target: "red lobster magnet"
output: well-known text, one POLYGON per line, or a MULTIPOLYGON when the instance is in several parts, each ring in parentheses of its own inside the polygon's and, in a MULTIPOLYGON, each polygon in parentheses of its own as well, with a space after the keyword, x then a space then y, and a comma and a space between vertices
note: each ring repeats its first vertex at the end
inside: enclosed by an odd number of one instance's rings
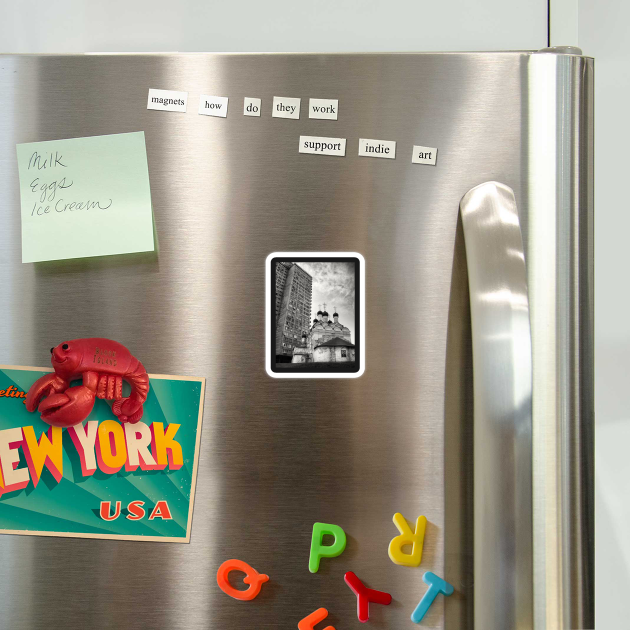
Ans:
POLYGON ((54 372, 38 379, 29 389, 26 399, 26 409, 31 412, 37 408, 45 422, 53 426, 70 427, 80 423, 87 418, 93 407, 96 397, 114 401, 111 409, 121 422, 137 423, 143 415, 143 405, 149 392, 149 378, 142 364, 121 344, 105 338, 88 338, 66 341, 51 349, 51 361, 54 372), (122 390, 123 378, 131 385, 131 395, 123 399, 122 390), (84 384, 70 388, 70 381, 81 377, 84 384))

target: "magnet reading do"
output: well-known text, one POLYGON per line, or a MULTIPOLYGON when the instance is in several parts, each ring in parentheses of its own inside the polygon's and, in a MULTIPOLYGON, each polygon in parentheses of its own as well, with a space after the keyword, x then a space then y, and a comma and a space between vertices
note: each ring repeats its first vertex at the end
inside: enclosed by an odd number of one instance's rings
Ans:
POLYGON ((261 98, 246 97, 244 98, 243 115, 248 116, 261 117, 261 98))

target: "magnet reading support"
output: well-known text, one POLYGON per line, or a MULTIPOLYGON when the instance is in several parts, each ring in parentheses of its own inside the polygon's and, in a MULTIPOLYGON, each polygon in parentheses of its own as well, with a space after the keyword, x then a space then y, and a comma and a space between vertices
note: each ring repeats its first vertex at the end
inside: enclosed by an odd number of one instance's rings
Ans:
POLYGON ((263 583, 269 580, 268 576, 264 574, 260 574, 248 564, 242 561, 235 559, 231 559, 224 562, 219 568, 217 574, 217 582, 222 591, 231 597, 238 600, 247 601, 253 600, 260 592, 263 583), (243 580, 244 583, 251 586, 245 591, 236 589, 229 584, 228 574, 232 571, 239 571, 243 572, 247 575, 243 580))
POLYGON ((391 541, 388 550, 389 557, 395 564, 416 567, 421 563, 424 537, 425 533, 427 520, 425 516, 419 516, 416 523, 415 534, 411 529, 402 514, 396 513, 393 517, 393 522, 401 533, 391 541), (403 553, 402 548, 406 545, 412 545, 412 550, 411 554, 403 553))
POLYGON ((368 588, 360 580, 353 572, 347 572, 344 576, 344 580, 357 597, 357 613, 359 621, 366 622, 369 620, 369 603, 371 602, 389 606, 392 600, 392 596, 388 593, 368 588))
MULTIPOLYGON (((320 608, 303 619, 298 623, 298 630, 314 630, 314 626, 318 623, 325 619, 328 615, 328 611, 324 608, 320 608)), ((335 630, 334 626, 328 626, 322 630, 335 630)))
POLYGON ((454 591, 454 587, 443 579, 430 572, 426 572, 423 576, 423 580, 429 587, 411 616, 411 620, 415 623, 420 623, 438 594, 442 593, 446 596, 450 596, 454 591))
POLYGON ((346 536, 344 530, 340 527, 334 524, 314 523, 313 527, 312 538, 309 561, 309 571, 314 574, 318 571, 321 558, 325 557, 329 558, 336 557, 342 554, 346 546, 346 536), (322 543, 324 535, 331 535, 335 538, 333 544, 325 547, 322 543))

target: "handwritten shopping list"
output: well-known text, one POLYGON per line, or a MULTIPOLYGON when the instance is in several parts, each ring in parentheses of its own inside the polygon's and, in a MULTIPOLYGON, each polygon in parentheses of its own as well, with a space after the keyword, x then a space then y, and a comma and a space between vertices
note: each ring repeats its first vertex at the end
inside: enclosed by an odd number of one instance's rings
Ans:
POLYGON ((21 199, 22 237, 22 263, 151 251, 154 247, 152 210, 144 131, 121 134, 18 144, 17 152, 21 199))

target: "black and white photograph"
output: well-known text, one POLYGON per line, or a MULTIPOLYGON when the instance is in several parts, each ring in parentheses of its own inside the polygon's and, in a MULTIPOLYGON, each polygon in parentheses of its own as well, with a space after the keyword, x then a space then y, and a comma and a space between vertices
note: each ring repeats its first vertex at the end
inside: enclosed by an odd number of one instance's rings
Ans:
POLYGON ((268 261, 271 290, 270 317, 270 366, 273 373, 291 375, 314 374, 358 374, 360 366, 361 348, 359 343, 361 322, 359 315, 359 300, 361 265, 358 257, 330 258, 302 257, 298 258, 276 257, 268 261))

